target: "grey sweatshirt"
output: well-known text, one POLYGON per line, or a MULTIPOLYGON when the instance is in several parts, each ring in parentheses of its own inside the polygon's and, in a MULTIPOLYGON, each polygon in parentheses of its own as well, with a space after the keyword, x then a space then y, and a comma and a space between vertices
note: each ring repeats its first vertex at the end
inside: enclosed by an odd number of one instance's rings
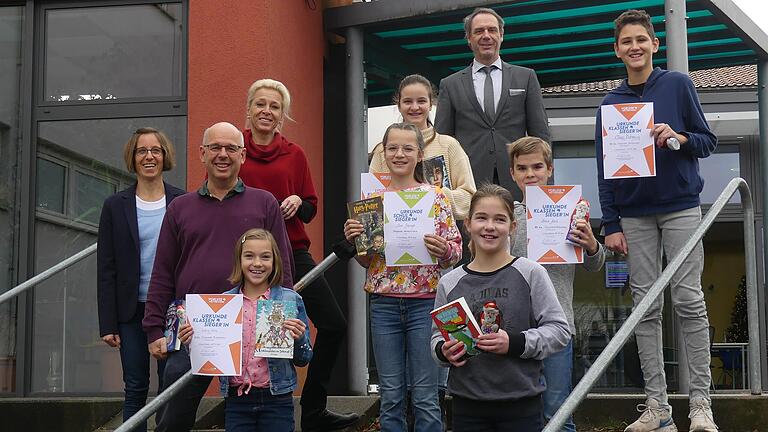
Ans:
MULTIPOLYGON (((542 266, 525 258, 518 258, 494 272, 481 273, 469 270, 466 265, 455 269, 440 279, 435 301, 435 309, 464 296, 473 314, 477 319, 485 303, 494 301, 501 313, 501 327, 510 335, 510 346, 508 354, 481 353, 468 359, 466 364, 458 368, 452 367, 449 376, 448 387, 451 394, 474 400, 515 400, 535 396, 543 392, 545 387, 541 379, 542 359, 563 349, 570 339, 570 334, 565 316, 556 296, 550 280, 542 266)), ((445 367, 451 366, 437 355, 436 349, 445 340, 433 322, 431 344, 433 357, 437 363, 445 367)))
MULTIPOLYGON (((572 334, 576 335, 573 307, 573 286, 576 264, 550 264, 544 266, 548 273, 553 285, 559 301, 565 313, 572 334)), ((515 256, 527 257, 527 229, 526 208, 523 203, 515 202, 514 215, 517 226, 510 253, 515 256)), ((602 244, 598 241, 598 251, 593 255, 585 254, 583 266, 587 271, 596 272, 600 270, 604 264, 605 258, 605 250, 602 244)))

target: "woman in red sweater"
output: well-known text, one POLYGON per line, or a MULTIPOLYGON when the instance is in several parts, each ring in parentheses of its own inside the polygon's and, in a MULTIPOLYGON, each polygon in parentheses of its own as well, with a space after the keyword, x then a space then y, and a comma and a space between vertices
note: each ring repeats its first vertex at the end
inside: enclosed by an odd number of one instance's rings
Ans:
MULTIPOLYGON (((285 119, 290 119, 291 94, 283 83, 270 79, 261 79, 251 85, 248 92, 246 128, 243 132, 246 150, 246 162, 241 166, 240 177, 246 185, 266 190, 272 193, 278 201, 284 218, 293 253, 295 268, 294 276, 296 282, 316 265, 309 251, 310 241, 304 227, 316 214, 318 201, 305 154, 300 146, 289 141, 279 132, 285 119)), ((326 280, 321 276, 301 292, 309 317, 317 329, 313 359, 310 363, 301 399, 302 411, 302 431, 325 431, 343 429, 355 423, 359 417, 355 414, 340 414, 326 410, 327 391, 330 375, 346 331, 346 320, 326 280)))

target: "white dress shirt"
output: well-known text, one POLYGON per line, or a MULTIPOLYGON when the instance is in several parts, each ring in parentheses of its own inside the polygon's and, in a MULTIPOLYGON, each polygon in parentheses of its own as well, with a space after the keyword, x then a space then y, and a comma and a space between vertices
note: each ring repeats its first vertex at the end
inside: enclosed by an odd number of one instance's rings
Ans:
MULTIPOLYGON (((472 75, 475 94, 478 100, 480 107, 484 107, 484 89, 486 74, 481 68, 487 66, 474 59, 472 66, 472 75)), ((497 111, 501 94, 502 80, 502 62, 499 56, 493 64, 494 67, 491 72, 491 78, 493 82, 494 106, 494 110, 497 111)))

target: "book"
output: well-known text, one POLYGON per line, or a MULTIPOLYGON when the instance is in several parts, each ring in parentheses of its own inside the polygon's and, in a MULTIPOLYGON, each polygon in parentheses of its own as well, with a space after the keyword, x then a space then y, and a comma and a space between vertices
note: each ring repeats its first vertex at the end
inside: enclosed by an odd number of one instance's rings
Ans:
POLYGON ((255 333, 256 342, 255 355, 259 357, 278 358, 282 358, 289 359, 293 358, 294 340, 290 332, 283 328, 283 324, 286 319, 296 318, 297 314, 297 306, 295 301, 263 300, 258 300, 257 305, 256 328, 255 333))
POLYGON ((449 189, 453 189, 451 184, 449 171, 445 159, 444 155, 439 155, 434 157, 422 160, 422 165, 424 172, 424 177, 426 182, 434 186, 443 187, 449 189))
POLYGON ((166 323, 164 333, 166 340, 166 344, 167 352, 180 351, 182 343, 178 336, 179 329, 186 323, 186 313, 184 300, 179 299, 172 301, 167 310, 166 317, 166 323))
POLYGON ((382 254, 384 253, 385 240, 384 235, 384 221, 383 200, 381 196, 377 196, 369 198, 347 203, 349 219, 354 219, 362 223, 364 231, 359 236, 355 238, 355 244, 358 256, 365 256, 377 253, 382 254))
POLYGON ((477 338, 481 335, 480 327, 474 317, 464 297, 462 297, 433 310, 430 313, 434 322, 446 341, 453 340, 458 340, 465 344, 467 355, 472 356, 478 354, 479 351, 476 346, 477 338))

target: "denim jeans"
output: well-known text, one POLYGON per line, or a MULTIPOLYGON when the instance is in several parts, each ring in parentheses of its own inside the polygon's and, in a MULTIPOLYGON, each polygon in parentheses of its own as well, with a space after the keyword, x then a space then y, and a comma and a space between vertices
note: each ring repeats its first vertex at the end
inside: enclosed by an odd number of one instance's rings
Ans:
MULTIPOLYGON (((546 385, 546 389, 543 395, 543 401, 544 417, 545 421, 549 421, 554 415, 570 394, 572 387, 573 351, 572 339, 564 349, 544 359, 543 364, 543 374, 546 385)), ((564 432, 577 432, 572 417, 569 418, 560 430, 564 432)))
MULTIPOLYGON (((701 223, 701 211, 699 206, 681 211, 636 218, 622 218, 621 223, 629 250, 627 258, 630 276, 630 284, 634 305, 639 303, 662 272, 662 252, 670 263, 701 223)), ((709 400, 709 387, 711 383, 709 325, 707 310, 701 285, 701 276, 704 264, 704 252, 701 240, 670 281, 670 291, 675 315, 679 318, 684 339, 682 344, 687 356, 687 364, 679 367, 687 367, 690 378, 689 398, 702 397, 709 400)), ((663 406, 668 406, 667 390, 662 349, 662 322, 663 294, 652 305, 635 330, 640 360, 644 378, 646 397, 655 399, 663 406)))
POLYGON ((294 414, 293 397, 291 393, 287 393, 280 395, 272 395, 269 388, 251 388, 248 394, 237 396, 235 392, 230 392, 225 402, 225 431, 230 432, 249 432, 258 431, 281 432, 294 432, 294 414))
POLYGON ((405 410, 405 399, 407 387, 406 372, 406 362, 412 386, 412 399, 415 413, 415 430, 422 432, 442 432, 440 408, 438 401, 438 367, 432 359, 430 350, 431 326, 430 312, 434 305, 433 299, 413 299, 371 295, 370 302, 370 318, 373 349, 378 373, 381 399, 380 420, 382 432, 403 432, 407 430, 405 410))
MULTIPOLYGON (((145 405, 150 384, 150 361, 151 357, 148 348, 147 336, 142 327, 145 303, 138 302, 134 315, 129 321, 118 324, 118 332, 120 339, 120 353, 125 389, 125 397, 123 407, 123 418, 124 422, 137 412, 145 405)), ((158 391, 163 388, 162 379, 165 361, 158 361, 157 369, 158 377, 158 391)), ((145 432, 147 428, 146 423, 133 429, 132 431, 145 432)))

